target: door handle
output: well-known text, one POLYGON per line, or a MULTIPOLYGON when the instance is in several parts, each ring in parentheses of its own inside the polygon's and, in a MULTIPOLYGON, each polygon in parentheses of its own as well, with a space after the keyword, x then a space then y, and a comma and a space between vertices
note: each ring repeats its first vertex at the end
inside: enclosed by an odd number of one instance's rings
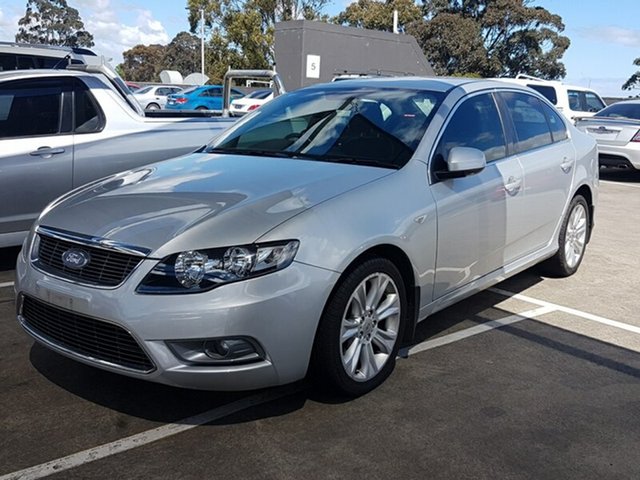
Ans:
POLYGON ((505 189, 508 194, 512 196, 516 195, 519 191, 521 187, 522 183, 522 179, 520 178, 516 178, 512 176, 510 176, 504 186, 505 189))
POLYGON ((30 156, 39 156, 43 158, 50 158, 54 155, 61 154, 65 152, 65 148, 53 148, 44 146, 46 147, 39 147, 37 150, 30 152, 30 156))
POLYGON ((566 157, 564 159, 563 157, 563 162, 560 166, 561 168, 564 173, 569 173, 572 169, 574 161, 573 160, 566 157))

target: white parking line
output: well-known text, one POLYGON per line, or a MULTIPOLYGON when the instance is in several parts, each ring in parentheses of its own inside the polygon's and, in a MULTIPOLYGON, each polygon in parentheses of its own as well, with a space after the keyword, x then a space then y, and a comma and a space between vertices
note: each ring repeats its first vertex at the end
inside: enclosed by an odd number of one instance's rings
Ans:
POLYGON ((638 334, 640 334, 640 327, 628 324, 589 313, 574 309, 524 295, 497 288, 490 288, 489 291, 508 297, 524 301, 530 303, 542 306, 550 307, 556 310, 576 316, 584 319, 614 327, 620 329, 638 334))
POLYGON ((410 348, 405 354, 410 355, 432 349, 455 342, 495 329, 539 316, 556 311, 556 308, 552 306, 543 306, 538 308, 524 312, 520 314, 516 314, 497 320, 491 321, 472 327, 437 338, 423 342, 410 348))
POLYGON ((14 282, 7 282, 3 283, 0 283, 0 288, 10 287, 14 286, 14 282))
POLYGON ((600 183, 609 184, 615 185, 624 186, 635 188, 640 188, 640 185, 621 182, 610 181, 604 180, 600 180, 600 183))
POLYGON ((41 478, 73 468, 163 439, 211 422, 252 407, 270 402, 302 390, 302 386, 298 384, 281 389, 268 391, 241 399, 237 401, 179 421, 175 423, 169 424, 90 449, 32 467, 0 476, 0 480, 31 480, 41 478))

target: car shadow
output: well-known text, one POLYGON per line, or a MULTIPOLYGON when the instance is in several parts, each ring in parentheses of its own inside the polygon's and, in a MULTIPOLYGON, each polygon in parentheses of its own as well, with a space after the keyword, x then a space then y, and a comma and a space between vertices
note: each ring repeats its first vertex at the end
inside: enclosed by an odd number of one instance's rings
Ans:
POLYGON ((21 248, 22 247, 11 247, 7 248, 0 248, 0 272, 4 272, 14 270, 16 265, 16 261, 21 248))
MULTIPOLYGON (((246 392, 227 392, 191 390, 163 385, 120 375, 82 364, 34 343, 30 352, 30 361, 37 371, 55 385, 83 399, 127 415, 163 423, 190 422, 189 418, 197 414, 234 403, 265 392, 278 396, 278 389, 291 388, 291 393, 284 393, 277 401, 261 403, 242 412, 223 418, 213 423, 225 424, 252 419, 285 415, 303 407, 307 400, 327 404, 338 404, 351 401, 349 397, 338 396, 305 379, 291 386, 246 392)), ((485 291, 436 314, 418 325, 414 345, 470 320, 476 322, 487 321, 513 314, 494 308, 497 303, 504 301, 504 297, 485 291), (482 313, 492 309, 496 311, 489 318, 482 313)), ((525 289, 542 280, 539 276, 527 272, 520 275, 517 282, 511 282, 509 288, 525 289)))
POLYGON ((628 169, 600 168, 600 179, 602 180, 618 182, 623 183, 640 183, 640 170, 628 169))

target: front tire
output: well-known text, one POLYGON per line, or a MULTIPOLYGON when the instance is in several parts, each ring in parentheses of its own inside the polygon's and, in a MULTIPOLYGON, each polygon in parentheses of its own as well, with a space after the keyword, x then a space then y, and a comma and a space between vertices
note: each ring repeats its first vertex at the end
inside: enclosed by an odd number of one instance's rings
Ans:
POLYGON ((350 272, 342 279, 327 303, 316 334, 311 362, 312 371, 318 380, 337 393, 353 396, 360 396, 379 386, 393 371, 397 354, 406 323, 407 311, 406 289, 401 274, 392 262, 384 258, 375 257, 365 261, 350 272))
POLYGON ((553 257, 540 264, 540 268, 541 272, 550 276, 559 277, 567 277, 573 275, 578 269, 583 259, 589 235, 589 228, 590 222, 588 205, 584 197, 580 195, 576 195, 572 200, 562 224, 559 236, 559 249, 553 257))

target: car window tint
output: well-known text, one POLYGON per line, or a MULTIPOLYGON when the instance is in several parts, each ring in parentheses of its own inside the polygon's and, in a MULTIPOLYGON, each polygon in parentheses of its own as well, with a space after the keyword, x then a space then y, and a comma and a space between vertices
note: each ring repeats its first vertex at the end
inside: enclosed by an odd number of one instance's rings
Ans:
POLYGON ((537 98, 531 95, 525 93, 507 92, 502 92, 501 94, 505 101, 513 122, 517 138, 516 147, 516 151, 520 152, 536 148, 553 143, 548 121, 542 108, 542 102, 537 98))
POLYGON ((30 56, 19 56, 17 57, 18 69, 31 69, 35 68, 34 61, 32 57, 30 56))
POLYGON ((451 149, 455 147, 466 147, 475 148, 483 151, 488 162, 502 158, 506 156, 506 146, 505 137, 500 118, 493 96, 489 94, 481 94, 465 100, 453 114, 439 142, 436 152, 437 161, 442 162, 446 160, 451 149))
POLYGON ((60 127, 61 105, 61 88, 54 86, 40 86, 33 83, 33 87, 13 87, 14 82, 10 82, 0 87, 0 138, 46 135, 57 134, 60 127))
POLYGON ((161 96, 165 96, 171 93, 171 89, 165 87, 161 87, 156 90, 156 95, 161 96))
POLYGON ((541 94, 554 105, 557 105, 557 98, 556 89, 552 86, 541 85, 531 84, 526 85, 541 94))
POLYGON ((598 96, 591 92, 585 92, 585 99, 588 111, 591 112, 595 112, 599 111, 605 107, 604 103, 601 100, 598 96))
POLYGON ((556 142, 564 140, 568 138, 568 134, 566 126, 559 113, 553 108, 544 103, 541 103, 551 130, 553 141, 556 142))
POLYGON ((598 117, 607 117, 614 118, 618 117, 636 119, 640 120, 640 103, 626 103, 622 102, 611 105, 600 111, 597 114, 598 117))
POLYGON ((74 93, 75 125, 75 133, 90 133, 100 131, 103 127, 100 115, 96 105, 95 101, 88 90, 84 88, 77 89, 74 93))
POLYGON ((418 145, 444 94, 432 91, 378 90, 365 87, 355 89, 347 87, 343 89, 295 91, 264 104, 251 121, 243 122, 220 137, 210 146, 210 150, 222 149, 226 151, 276 153, 302 159, 313 159, 328 161, 342 161, 400 168, 410 159, 418 145), (430 104, 434 106, 428 115, 419 108, 420 104, 430 104))
POLYGON ((139 89, 135 91, 135 94, 138 95, 149 93, 152 89, 154 87, 150 86, 148 86, 139 89))
POLYGON ((15 70, 17 65, 16 66, 17 60, 15 54, 10 54, 0 53, 0 71, 4 71, 15 70))

